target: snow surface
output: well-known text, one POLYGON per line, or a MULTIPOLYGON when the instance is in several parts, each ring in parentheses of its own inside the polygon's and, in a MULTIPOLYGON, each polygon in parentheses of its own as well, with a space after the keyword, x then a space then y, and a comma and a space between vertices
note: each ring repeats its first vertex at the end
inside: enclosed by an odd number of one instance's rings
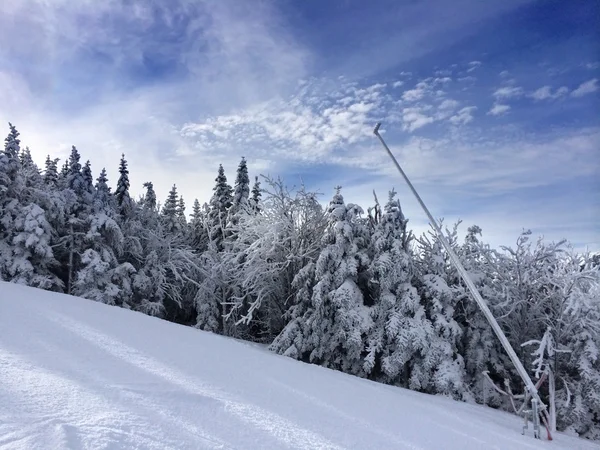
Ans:
POLYGON ((0 449, 126 449, 202 448, 281 449, 286 448, 331 449, 599 449, 595 443, 559 434, 552 443, 520 435, 522 421, 514 416, 477 405, 470 405, 375 383, 273 354, 261 347, 170 323, 138 313, 77 298, 0 282, 0 449))

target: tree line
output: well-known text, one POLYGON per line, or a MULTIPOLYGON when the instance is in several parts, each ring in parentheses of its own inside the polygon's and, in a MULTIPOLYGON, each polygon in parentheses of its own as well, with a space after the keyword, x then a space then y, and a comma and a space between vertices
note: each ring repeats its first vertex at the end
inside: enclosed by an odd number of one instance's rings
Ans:
MULTIPOLYGON (((303 187, 290 190, 282 179, 263 177, 250 183, 246 159, 241 158, 232 187, 220 165, 211 199, 203 205, 196 199, 189 214, 175 184, 161 206, 151 181, 144 183, 145 194, 135 200, 130 194, 129 169, 124 155, 119 164, 119 177, 113 191, 104 168, 94 180, 89 160, 82 165, 79 150, 73 146, 69 158, 59 167, 59 160, 47 157, 43 170, 36 165, 28 148, 22 148, 17 129, 11 124, 0 158, 0 276, 2 280, 73 295, 129 309, 207 331, 266 344, 274 352, 383 383, 507 409, 509 401, 491 383, 520 392, 520 378, 451 263, 434 232, 414 236, 394 190, 383 205, 376 198, 366 212, 358 205, 345 202, 339 186, 326 206, 321 205, 318 194, 303 187)), ((600 440, 600 273, 598 255, 576 252, 565 242, 532 241, 528 230, 521 233, 513 247, 492 248, 483 241, 481 228, 472 225, 461 241, 458 223, 443 230, 534 380, 545 374, 550 382, 541 386, 541 395, 556 407, 556 428, 600 440)))

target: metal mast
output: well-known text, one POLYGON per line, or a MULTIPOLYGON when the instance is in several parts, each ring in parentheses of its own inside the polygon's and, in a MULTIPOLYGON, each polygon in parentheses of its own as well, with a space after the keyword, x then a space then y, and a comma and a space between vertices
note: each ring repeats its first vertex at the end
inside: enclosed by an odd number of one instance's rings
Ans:
MULTIPOLYGON (((539 425, 539 417, 537 414, 538 404, 541 409, 546 408, 539 396, 537 389, 499 325, 489 308, 463 266, 458 257, 443 234, 440 227, 428 209, 382 137, 379 133, 381 123, 377 123, 374 130, 374 134, 378 137, 393 162, 429 219, 445 249, 458 272, 501 343, 517 370, 532 398, 532 410, 537 417, 533 417, 534 425, 534 430, 536 421, 539 425)), ((535 436, 539 439, 539 428, 535 436)))

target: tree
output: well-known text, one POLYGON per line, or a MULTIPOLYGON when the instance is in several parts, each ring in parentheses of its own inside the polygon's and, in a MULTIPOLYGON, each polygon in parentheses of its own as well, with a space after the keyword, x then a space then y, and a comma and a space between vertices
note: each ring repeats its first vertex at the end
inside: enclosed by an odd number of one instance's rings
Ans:
POLYGON ((250 191, 249 184, 249 179, 246 158, 242 158, 237 170, 236 178, 231 208, 231 212, 233 216, 237 215, 241 211, 247 209, 250 191))
POLYGON ((219 252, 223 249, 222 243, 226 235, 226 230, 228 213, 232 203, 232 188, 227 182, 223 167, 219 164, 218 174, 212 196, 209 205, 208 221, 209 236, 211 240, 215 242, 216 247, 219 252))
POLYGON ((285 316, 296 295, 294 284, 294 278, 303 267, 317 259, 320 249, 320 243, 325 225, 324 215, 315 193, 307 192, 303 186, 292 195, 286 188, 282 181, 267 178, 268 189, 263 213, 243 215, 232 231, 236 237, 224 259, 231 285, 237 286, 236 294, 229 299, 229 317, 240 327, 246 327, 243 331, 248 339, 271 342, 274 336, 280 333, 285 325, 285 316))
POLYGON ((261 202, 261 193, 260 182, 258 176, 256 176, 255 181, 253 185, 251 193, 252 195, 250 201, 250 205, 253 211, 260 212, 261 208, 260 206, 261 202))
POLYGON ((143 200, 143 207, 151 211, 155 210, 157 206, 157 199, 156 194, 154 190, 152 182, 146 182, 142 185, 146 188, 146 193, 143 200))
POLYGON ((130 185, 129 176, 129 172, 127 166, 127 162, 125 158, 124 154, 122 154, 119 167, 119 177, 115 194, 120 212, 122 217, 127 217, 130 212, 132 205, 130 196, 129 191, 130 185))
POLYGON ((185 214, 181 212, 179 206, 177 190, 176 185, 174 185, 170 191, 167 199, 164 204, 161 215, 163 225, 168 233, 173 233, 181 231, 181 221, 179 215, 180 213, 185 214))
POLYGON ((362 357, 364 336, 371 325, 369 306, 365 306, 363 294, 357 284, 360 275, 368 266, 368 260, 365 249, 365 243, 360 240, 362 223, 358 220, 362 210, 359 206, 352 204, 345 205, 339 186, 327 209, 328 229, 323 239, 324 246, 314 266, 314 278, 308 283, 314 283, 309 305, 305 305, 305 313, 289 323, 270 347, 277 352, 354 374, 364 374, 362 357))
POLYGON ((48 155, 45 162, 44 181, 48 186, 52 187, 56 187, 58 183, 58 179, 59 177, 58 173, 57 166, 59 159, 51 159, 49 155, 48 155))

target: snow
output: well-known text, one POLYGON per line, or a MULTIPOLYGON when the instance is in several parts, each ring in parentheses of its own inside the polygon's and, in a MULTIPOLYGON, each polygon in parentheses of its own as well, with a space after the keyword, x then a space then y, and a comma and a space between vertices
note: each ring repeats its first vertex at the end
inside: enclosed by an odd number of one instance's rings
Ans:
POLYGON ((520 435, 522 421, 517 417, 480 406, 461 403, 372 382, 273 354, 261 347, 178 325, 131 311, 61 294, 0 282, 0 449, 11 449, 230 448, 383 449, 599 449, 598 444, 559 434, 552 443, 520 435))

